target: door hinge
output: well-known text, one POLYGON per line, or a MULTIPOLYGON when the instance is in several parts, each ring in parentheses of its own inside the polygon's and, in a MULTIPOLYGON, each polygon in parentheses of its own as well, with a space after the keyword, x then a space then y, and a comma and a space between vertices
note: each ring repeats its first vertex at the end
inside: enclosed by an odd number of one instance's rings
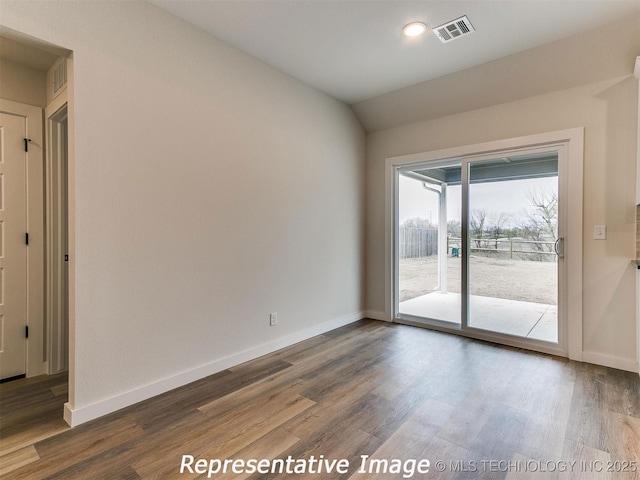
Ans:
POLYGON ((25 244, 28 245, 29 245, 29 233, 27 233, 29 232, 25 233, 25 244))
POLYGON ((24 146, 25 152, 28 152, 28 146, 29 144, 32 140, 28 138, 24 138, 24 146))
POLYGON ((70 255, 66 254, 64 256, 64 261, 67 262, 69 261, 69 256, 70 255))
POLYGON ((28 338, 29 338, 29 326, 27 326, 29 325, 25 326, 25 337, 28 338))

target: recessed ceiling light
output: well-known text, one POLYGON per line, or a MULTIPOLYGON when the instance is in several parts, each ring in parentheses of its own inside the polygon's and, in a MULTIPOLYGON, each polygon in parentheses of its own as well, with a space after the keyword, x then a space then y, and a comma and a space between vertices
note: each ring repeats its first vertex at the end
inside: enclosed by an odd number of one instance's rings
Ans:
POLYGON ((411 37, 419 36, 426 32, 427 28, 426 24, 421 22, 413 22, 404 26, 403 31, 404 35, 411 37))

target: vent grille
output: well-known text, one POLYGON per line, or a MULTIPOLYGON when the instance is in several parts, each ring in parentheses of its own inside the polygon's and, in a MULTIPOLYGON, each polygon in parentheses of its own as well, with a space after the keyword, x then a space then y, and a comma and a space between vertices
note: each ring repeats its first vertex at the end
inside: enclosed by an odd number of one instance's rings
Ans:
POLYGON ((53 94, 55 95, 66 85, 67 81, 67 66, 66 59, 62 58, 56 66, 55 66, 53 74, 53 94))
POLYGON ((466 16, 463 16, 445 24, 435 27, 433 30, 436 35, 441 41, 443 43, 447 43, 476 31, 466 16))

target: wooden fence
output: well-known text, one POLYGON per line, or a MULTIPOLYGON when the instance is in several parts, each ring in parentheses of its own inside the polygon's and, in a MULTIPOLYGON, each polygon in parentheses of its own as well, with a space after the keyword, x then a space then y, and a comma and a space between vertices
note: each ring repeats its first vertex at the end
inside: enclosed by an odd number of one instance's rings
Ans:
MULTIPOLYGON (((547 260, 555 260, 554 241, 539 241, 509 238, 494 239, 488 238, 470 238, 470 251, 475 252, 487 252, 487 254, 501 254, 501 258, 518 258, 530 260, 543 260, 543 256, 549 256, 547 260)), ((401 227, 399 229, 398 243, 400 259, 426 257, 438 254, 438 230, 434 228, 401 227)), ((453 255, 452 248, 456 249, 454 255, 460 255, 461 239, 454 237, 447 237, 447 255, 453 255)))
POLYGON ((405 227, 399 227, 399 258, 403 259, 408 258, 416 258, 437 255, 438 251, 438 230, 434 228, 427 228, 405 227))
MULTIPOLYGON (((510 259, 514 259, 514 254, 521 257, 524 255, 530 258, 533 255, 556 255, 554 248, 555 241, 540 241, 509 238, 505 239, 475 238, 470 238, 470 251, 502 253, 507 254, 510 259)), ((461 245, 461 238, 448 237, 447 242, 447 250, 451 255, 451 248, 459 248, 461 245)))

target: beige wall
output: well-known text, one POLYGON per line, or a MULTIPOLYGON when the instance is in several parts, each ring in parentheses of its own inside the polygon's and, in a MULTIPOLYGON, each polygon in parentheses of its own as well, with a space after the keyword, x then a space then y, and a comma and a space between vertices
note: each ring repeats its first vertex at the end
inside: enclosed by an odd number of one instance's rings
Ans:
POLYGON ((27 67, 5 60, 0 60, 0 98, 43 108, 46 106, 46 73, 38 70, 27 67))
POLYGON ((596 83, 384 131, 368 135, 367 147, 367 241, 366 306, 373 315, 381 315, 385 308, 384 269, 385 254, 384 249, 384 164, 387 157, 435 150, 576 127, 585 126, 584 189, 583 275, 584 345, 587 359, 617 362, 622 365, 635 364, 635 271, 629 261, 635 257, 635 170, 638 83, 631 75, 596 83), (607 224, 607 241, 593 241, 594 224, 607 224))
POLYGON ((365 177, 365 136, 350 108, 143 2, 88 2, 3 2, 1 25, 73 50, 74 65, 72 131, 75 246, 72 259, 74 295, 70 410, 79 422, 357 317, 365 306, 374 313, 384 309, 384 161, 387 157, 585 125, 584 350, 625 359, 634 359, 634 272, 628 261, 634 256, 635 134, 637 88, 632 77, 618 78, 369 135, 365 177), (608 241, 591 241, 591 228, 595 224, 608 224, 608 241), (269 311, 278 311, 280 325, 268 328, 269 311), (366 263, 363 253, 366 220, 366 263))
POLYGON ((74 386, 69 410, 77 423, 330 328, 360 318, 363 305, 364 132, 349 107, 285 75, 145 2, 93 2, 32 2, 2 3, 2 22, 6 27, 73 50, 73 126, 75 217, 75 250, 72 265, 75 269, 71 379, 74 386), (269 312, 278 312, 279 326, 269 327, 269 312))

